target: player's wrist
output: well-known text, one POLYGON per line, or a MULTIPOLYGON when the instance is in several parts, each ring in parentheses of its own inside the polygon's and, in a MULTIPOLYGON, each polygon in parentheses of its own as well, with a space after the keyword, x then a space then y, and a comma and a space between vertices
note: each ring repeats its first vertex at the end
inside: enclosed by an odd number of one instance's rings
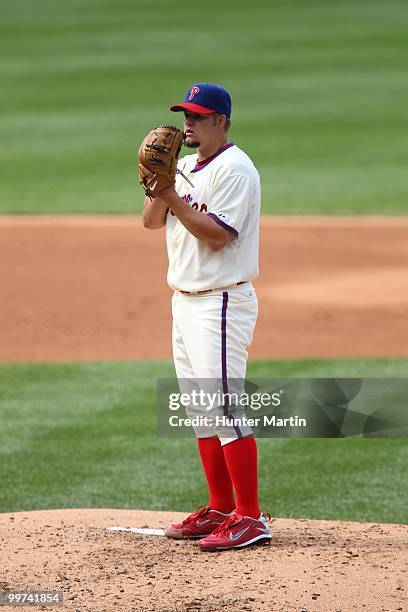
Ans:
POLYGON ((170 185, 165 188, 159 192, 158 197, 162 200, 166 202, 171 207, 171 203, 175 201, 175 199, 179 199, 179 197, 175 189, 175 185, 170 185))

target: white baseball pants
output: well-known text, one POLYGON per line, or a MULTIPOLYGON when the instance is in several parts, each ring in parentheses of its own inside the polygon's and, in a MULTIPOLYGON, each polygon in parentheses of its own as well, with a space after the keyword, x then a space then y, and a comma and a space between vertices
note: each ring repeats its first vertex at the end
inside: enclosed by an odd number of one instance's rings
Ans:
MULTIPOLYGON (((205 388, 206 392, 221 390, 225 393, 243 391, 248 354, 247 349, 251 343, 258 313, 258 303, 255 290, 251 282, 202 294, 184 294, 176 290, 172 299, 173 329, 172 335, 174 363, 181 393, 190 392, 192 388, 205 388)), ((218 425, 214 424, 209 427, 201 426, 193 426, 197 437, 207 437, 218 436, 222 444, 250 435, 252 429, 247 425, 218 425)), ((241 406, 231 405, 221 402, 217 407, 218 414, 238 417, 236 422, 242 422, 245 413, 241 406)), ((190 405, 186 407, 186 412, 189 417, 205 414, 205 408, 190 405)))

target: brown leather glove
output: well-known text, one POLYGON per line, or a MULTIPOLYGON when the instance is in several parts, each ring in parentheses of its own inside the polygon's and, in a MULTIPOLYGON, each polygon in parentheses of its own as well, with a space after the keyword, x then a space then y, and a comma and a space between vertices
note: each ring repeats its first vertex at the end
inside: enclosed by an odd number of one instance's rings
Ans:
POLYGON ((181 147, 184 141, 184 133, 174 126, 160 125, 149 132, 143 141, 139 149, 139 163, 150 171, 153 175, 148 175, 143 172, 143 168, 139 168, 139 179, 140 183, 145 190, 145 194, 151 198, 157 197, 160 191, 172 184, 175 184, 175 178, 177 170, 177 162, 181 147))

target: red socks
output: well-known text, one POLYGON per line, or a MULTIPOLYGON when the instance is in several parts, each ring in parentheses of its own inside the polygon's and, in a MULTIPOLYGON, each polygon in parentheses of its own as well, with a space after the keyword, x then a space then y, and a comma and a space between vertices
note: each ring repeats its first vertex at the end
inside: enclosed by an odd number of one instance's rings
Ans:
POLYGON ((222 447, 225 460, 236 494, 237 499, 236 512, 241 515, 245 515, 258 519, 260 515, 260 510, 258 500, 257 456, 257 448, 255 439, 252 435, 247 437, 238 439, 226 444, 222 447))
POLYGON ((208 485, 210 494, 209 506, 210 508, 227 514, 235 509, 235 502, 233 494, 233 488, 231 480, 224 457, 223 450, 218 437, 212 437, 208 438, 197 438, 197 444, 208 485))
POLYGON ((198 448, 206 477, 210 493, 209 508, 225 513, 231 512, 235 507, 233 492, 234 487, 237 499, 236 510, 238 514, 249 516, 258 519, 260 515, 258 500, 257 457, 257 448, 254 436, 248 436, 226 444, 222 447, 218 437, 204 438, 197 438, 198 448))

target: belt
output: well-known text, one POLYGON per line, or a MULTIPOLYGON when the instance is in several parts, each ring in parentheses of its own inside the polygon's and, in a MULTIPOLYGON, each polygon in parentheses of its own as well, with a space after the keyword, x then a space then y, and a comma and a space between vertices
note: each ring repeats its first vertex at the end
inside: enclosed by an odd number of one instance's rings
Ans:
POLYGON ((196 291, 190 291, 178 290, 180 294, 196 295, 210 293, 216 291, 224 290, 229 288, 241 285, 246 283, 250 281, 242 281, 237 283, 236 283, 227 287, 223 287, 206 290, 196 291))

